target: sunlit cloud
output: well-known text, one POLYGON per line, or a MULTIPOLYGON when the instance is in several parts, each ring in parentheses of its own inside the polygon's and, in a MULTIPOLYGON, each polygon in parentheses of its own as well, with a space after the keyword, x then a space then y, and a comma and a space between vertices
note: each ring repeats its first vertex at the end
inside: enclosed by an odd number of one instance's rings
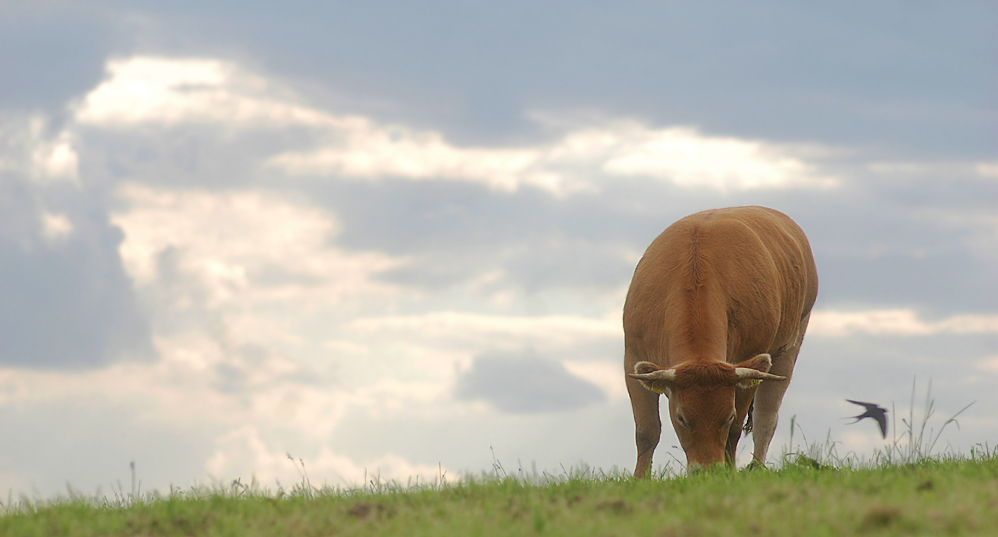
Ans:
POLYGON ((324 447, 316 454, 311 454, 307 459, 272 446, 254 425, 245 425, 233 430, 216 441, 216 449, 206 462, 206 472, 218 479, 229 480, 250 475, 260 483, 269 484, 278 483, 289 489, 308 480, 313 486, 366 487, 372 481, 383 483, 394 481, 399 484, 414 485, 419 483, 450 482, 458 480, 459 476, 440 465, 435 466, 414 464, 396 455, 386 455, 359 462, 324 447))
POLYGON ((807 334, 824 337, 841 337, 859 334, 882 336, 925 336, 941 334, 981 334, 998 333, 998 315, 958 315, 935 321, 922 320, 916 310, 906 309, 883 309, 862 311, 813 311, 807 334))
POLYGON ((332 117, 281 98, 281 89, 271 85, 262 78, 248 73, 231 63, 213 59, 177 59, 141 56, 107 62, 107 79, 85 96, 75 108, 75 119, 81 123, 109 128, 129 128, 144 124, 212 123, 238 126, 250 123, 269 125, 321 125, 336 121, 332 117))
POLYGON ((50 243, 56 243, 68 237, 73 232, 73 225, 66 215, 43 212, 41 213, 42 225, 42 232, 44 239, 50 243))
POLYGON ((994 178, 998 178, 998 163, 978 163, 976 166, 976 170, 979 175, 983 177, 994 178))
POLYGON ((826 188, 838 185, 837 179, 819 176, 814 166, 795 156, 790 149, 764 142, 703 135, 693 128, 651 128, 637 121, 617 120, 598 127, 585 128, 566 133, 561 140, 552 144, 511 149, 459 148, 446 143, 441 134, 430 132, 419 133, 403 128, 386 129, 372 125, 364 132, 356 131, 345 143, 339 141, 315 151, 290 152, 273 157, 268 163, 291 174, 337 175, 360 178, 399 177, 417 180, 430 179, 450 179, 480 182, 498 190, 512 191, 522 186, 534 186, 557 194, 598 190, 602 180, 625 176, 646 177, 690 188, 703 188, 722 191, 768 188, 826 188))
MULTIPOLYGON (((120 251, 127 271, 139 285, 149 285, 164 277, 186 277, 200 286, 187 291, 203 291, 202 301, 208 308, 235 301, 244 305, 292 300, 300 305, 317 304, 334 305, 349 296, 386 295, 393 287, 373 280, 372 275, 398 265, 399 261, 379 253, 346 253, 328 245, 339 229, 333 216, 323 211, 288 201, 275 194, 248 191, 215 193, 201 190, 170 190, 127 184, 118 191, 127 208, 113 215, 112 221, 126 233, 120 251)), ((188 294, 185 300, 198 301, 198 297, 188 294)))
POLYGON ((22 173, 41 184, 68 182, 79 186, 79 156, 74 146, 74 138, 69 130, 63 130, 53 135, 46 133, 44 117, 37 115, 24 118, 15 118, 0 122, 0 171, 7 170, 22 173))
POLYGON ((977 362, 977 369, 984 371, 991 373, 998 374, 998 355, 982 359, 977 362))
POLYGON ((683 187, 702 187, 721 191, 772 188, 812 187, 825 188, 836 186, 838 182, 835 178, 818 176, 814 167, 793 154, 790 150, 771 143, 727 137, 705 136, 693 129, 685 128, 651 129, 635 123, 618 126, 619 136, 623 141, 612 155, 603 163, 602 168, 611 175, 646 176, 670 181, 683 187))
POLYGON ((292 175, 337 175, 351 178, 370 179, 393 177, 414 180, 454 180, 481 183, 495 190, 513 191, 524 185, 560 192, 568 186, 564 177, 539 168, 542 154, 531 148, 517 149, 458 148, 448 143, 440 133, 430 131, 422 132, 399 126, 381 126, 369 121, 356 121, 348 132, 343 133, 342 139, 315 151, 290 152, 275 156, 268 161, 269 165, 292 175))
POLYGON ((625 374, 621 358, 595 361, 582 361, 566 360, 561 363, 570 373, 597 386, 605 393, 612 398, 623 400, 627 398, 627 391, 623 375, 625 374))
POLYGON ((628 118, 571 128, 556 141, 521 147, 460 147, 448 141, 443 133, 395 124, 383 124, 362 116, 334 114, 302 104, 291 91, 230 63, 212 59, 173 59, 142 56, 108 62, 106 80, 83 98, 74 111, 77 122, 111 129, 141 125, 211 124, 236 128, 309 127, 316 132, 312 147, 285 151, 265 158, 266 167, 291 175, 315 175, 362 180, 398 179, 463 181, 481 184, 493 190, 511 191, 530 186, 559 195, 598 190, 613 177, 645 177, 689 188, 703 188, 717 191, 798 188, 828 188, 839 184, 837 179, 824 175, 795 148, 769 142, 703 134, 693 127, 656 128, 628 118))
POLYGON ((326 447, 315 448, 316 442, 326 443, 347 413, 362 411, 370 416, 398 416, 407 411, 423 417, 433 415, 433 399, 443 393, 447 386, 429 387, 424 383, 388 379, 366 386, 342 386, 331 377, 279 353, 248 354, 246 346, 191 332, 156 340, 161 359, 154 363, 123 363, 85 372, 37 371, 10 368, 0 369, 0 407, 20 409, 25 412, 59 405, 89 403, 132 410, 135 418, 149 425, 205 433, 214 438, 214 450, 203 463, 207 476, 227 479, 256 477, 264 486, 273 486, 278 479, 285 487, 300 483, 301 476, 287 457, 288 452, 307 461, 309 475, 315 484, 361 485, 365 474, 404 481, 410 478, 431 479, 447 469, 413 464, 390 454, 356 460, 334 453, 326 447))
MULTIPOLYGON (((29 406, 35 404, 44 405, 62 401, 95 399, 128 405, 150 421, 211 425, 237 423, 252 417, 262 423, 277 422, 276 407, 269 404, 290 394, 311 404, 311 408, 322 408, 328 419, 337 421, 342 414, 335 409, 346 403, 343 394, 333 394, 314 385, 301 385, 297 377, 305 374, 320 380, 307 366, 278 352, 257 352, 245 345, 230 346, 209 334, 194 331, 155 339, 159 360, 149 363, 124 362, 83 372, 35 370, 12 368, 0 369, 0 405, 29 406), (226 389, 225 384, 234 378, 238 381, 239 390, 226 389), (203 408, 216 409, 213 413, 205 414, 203 408)), ((335 424, 320 421, 309 425, 327 429, 335 424)))

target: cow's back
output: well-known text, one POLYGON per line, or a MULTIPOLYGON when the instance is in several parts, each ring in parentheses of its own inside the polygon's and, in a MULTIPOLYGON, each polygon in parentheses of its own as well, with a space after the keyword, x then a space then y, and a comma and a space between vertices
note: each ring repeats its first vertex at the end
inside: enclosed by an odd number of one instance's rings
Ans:
POLYGON ((679 220, 664 231, 649 247, 636 268, 624 309, 625 346, 630 357, 667 366, 697 356, 712 343, 721 348, 713 350, 714 358, 736 363, 759 353, 777 353, 797 339, 800 322, 810 311, 817 294, 817 274, 809 244, 801 228, 783 213, 763 207, 738 207, 700 212, 679 220))

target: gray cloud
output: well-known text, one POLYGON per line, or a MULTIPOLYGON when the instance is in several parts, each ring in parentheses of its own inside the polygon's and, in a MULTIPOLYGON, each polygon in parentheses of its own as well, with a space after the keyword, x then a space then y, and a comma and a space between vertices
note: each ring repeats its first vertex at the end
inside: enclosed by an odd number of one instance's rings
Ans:
POLYGON ((24 2, 20 7, 16 1, 0 6, 0 72, 5 73, 0 84, 0 109, 44 110, 57 116, 64 109, 66 102, 92 88, 103 77, 105 59, 113 49, 119 29, 113 21, 102 16, 100 8, 65 3, 57 9, 41 5, 45 2, 24 2))
POLYGON ((455 397, 461 400, 484 400, 503 412, 512 413, 524 413, 574 410, 604 400, 604 395, 596 386, 569 373, 560 363, 542 357, 531 350, 518 353, 487 353, 476 357, 470 369, 461 374, 456 384, 455 397))
POLYGON ((222 56, 251 62, 270 73, 295 82, 316 103, 419 126, 445 127, 460 143, 506 142, 539 136, 524 112, 555 109, 583 109, 644 118, 656 124, 697 124, 710 133, 730 133, 771 139, 889 147, 913 156, 988 156, 994 115, 991 27, 995 7, 988 2, 963 2, 956 6, 919 2, 916 9, 898 10, 896 5, 854 2, 789 7, 780 2, 761 2, 749 7, 730 2, 648 3, 628 7, 583 5, 573 2, 456 3, 438 0, 414 5, 392 1, 266 4, 181 2, 129 5, 116 1, 89 1, 84 9, 69 3, 16 2, 5 9, 0 35, 0 70, 5 73, 3 106, 43 106, 53 110, 97 81, 104 57, 151 50, 170 55, 222 56), (852 16, 858 9, 865 14, 860 22, 852 16))
POLYGON ((252 187, 295 192, 334 213, 344 228, 334 239, 338 247, 355 250, 376 250, 409 258, 410 263, 380 276, 390 282, 430 290, 444 289, 501 269, 506 283, 529 293, 564 285, 604 289, 626 285, 633 266, 622 252, 639 252, 667 225, 681 216, 709 207, 755 203, 778 207, 798 220, 812 239, 822 278, 822 299, 834 302, 882 302, 920 305, 947 311, 987 309, 996 291, 989 275, 995 263, 968 244, 969 230, 925 220, 924 212, 975 209, 981 212, 996 194, 994 181, 963 175, 896 176, 866 169, 868 161, 902 157, 906 150, 872 150, 863 155, 825 156, 818 164, 845 178, 844 187, 833 191, 746 192, 721 194, 639 179, 616 179, 597 194, 580 193, 562 199, 528 186, 512 193, 496 192, 480 185, 435 181, 412 182, 387 178, 374 182, 341 179, 334 176, 291 179, 259 167, 264 157, 295 147, 315 143, 317 134, 306 129, 253 130, 234 136, 212 126, 184 125, 123 133, 84 128, 81 156, 85 184, 108 187, 122 180, 217 190, 252 187))
POLYGON ((343 223, 343 233, 336 239, 339 246, 354 249, 376 249, 410 257, 411 263, 382 275, 393 282, 425 289, 446 288, 501 268, 505 283, 530 293, 567 284, 576 288, 609 289, 627 284, 633 272, 633 260, 624 257, 623 252, 640 253, 668 224, 685 215, 705 208, 756 203, 775 207, 793 216, 808 233, 819 267, 822 303, 913 305, 931 309, 941 314, 963 311, 991 311, 998 292, 992 276, 998 269, 985 241, 994 241, 985 221, 975 227, 946 224, 947 214, 956 218, 970 209, 988 215, 985 204, 996 195, 993 181, 968 178, 948 179, 953 186, 938 187, 936 178, 884 185, 872 175, 858 175, 839 191, 751 193, 719 196, 649 182, 614 185, 598 196, 580 195, 556 200, 545 193, 528 189, 511 194, 497 194, 473 185, 397 182, 374 185, 355 183, 315 183, 304 186, 309 198, 333 211, 343 223), (945 190, 934 197, 922 193, 933 189, 945 190), (938 219, 925 217, 938 211, 938 219))
POLYGON ((310 139, 306 132, 221 137, 214 127, 164 129, 163 140, 149 132, 139 136, 89 132, 87 150, 81 153, 87 181, 114 184, 124 179, 165 186, 186 186, 222 190, 251 187, 296 195, 333 213, 343 229, 332 239, 338 248, 356 251, 379 251, 409 259, 406 264, 377 276, 385 281, 434 292, 454 287, 499 270, 503 277, 499 284, 530 293, 561 287, 607 290, 627 285, 633 270, 633 257, 671 222, 695 211, 713 207, 756 203, 780 208, 798 221, 809 235, 819 265, 822 303, 887 304, 924 307, 940 313, 990 310, 998 292, 990 275, 997 269, 994 257, 983 252, 976 237, 989 241, 987 229, 946 224, 946 214, 960 216, 971 210, 988 215, 988 203, 998 194, 994 180, 964 174, 903 176, 870 171, 856 157, 824 159, 821 164, 843 177, 843 186, 829 191, 756 191, 722 194, 638 178, 614 180, 597 193, 579 193, 560 198, 529 186, 510 193, 493 191, 482 185, 455 182, 382 179, 376 182, 341 179, 333 176, 290 179, 259 170, 244 154, 267 155, 310 139))
POLYGON ((39 202, 43 197, 30 182, 0 176, 0 211, 4 216, 0 230, 0 307, 0 363, 22 367, 79 369, 100 366, 120 360, 145 360, 154 356, 149 327, 138 305, 129 279, 124 272, 117 249, 124 237, 119 229, 109 225, 105 213, 84 198, 65 194, 61 204, 55 195, 52 205, 66 210, 61 216, 72 226, 71 231, 55 236, 44 230, 43 215, 39 202))
POLYGON ((173 52, 220 50, 250 59, 272 73, 301 82, 314 100, 417 125, 444 125, 462 141, 506 140, 532 130, 523 111, 557 108, 599 109, 621 115, 637 115, 661 124, 699 124, 710 132, 750 134, 767 138, 906 147, 911 154, 979 155, 991 152, 986 136, 994 112, 990 22, 995 8, 986 2, 944 6, 921 2, 916 9, 898 10, 896 4, 843 3, 789 7, 779 2, 754 3, 751 7, 729 2, 647 3, 623 9, 566 2, 457 3, 441 0, 414 5, 396 2, 261 5, 185 3, 145 6, 135 12, 156 23, 142 27, 143 40, 173 52), (858 9, 865 14, 860 22, 852 16, 858 9))

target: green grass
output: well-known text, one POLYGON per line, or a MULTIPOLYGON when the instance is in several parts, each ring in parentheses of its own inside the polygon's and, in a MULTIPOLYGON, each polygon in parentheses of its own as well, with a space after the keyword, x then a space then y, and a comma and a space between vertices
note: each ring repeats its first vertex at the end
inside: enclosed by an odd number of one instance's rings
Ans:
POLYGON ((571 476, 550 484, 534 485, 515 479, 466 480, 458 484, 422 489, 312 493, 299 493, 277 497, 229 490, 206 494, 176 494, 170 497, 137 502, 127 507, 97 506, 86 500, 64 501, 38 507, 28 505, 0 518, 0 534, 7 536, 121 536, 406 535, 420 536, 529 535, 657 535, 994 535, 998 530, 998 456, 993 452, 984 457, 862 469, 837 469, 788 464, 778 471, 720 471, 666 479, 639 480, 623 477, 571 476))
POLYGON ((829 438, 822 444, 809 444, 792 417, 790 447, 797 434, 805 444, 785 450, 778 470, 718 470, 685 476, 671 471, 668 466, 652 479, 640 480, 585 468, 559 476, 509 473, 495 460, 491 476, 417 485, 369 480, 366 489, 318 489, 310 484, 302 461, 297 459, 303 481, 290 490, 270 491, 236 481, 227 487, 172 490, 166 497, 154 492, 139 495, 133 469, 132 494, 119 489, 112 498, 77 495, 49 501, 0 501, 0 536, 319 536, 338 535, 476 536, 565 535, 580 536, 845 535, 998 535, 998 448, 977 445, 968 455, 932 452, 947 425, 958 425, 955 414, 936 431, 927 425, 933 414, 933 400, 927 395, 920 423, 916 423, 913 383, 912 404, 902 434, 868 460, 837 453, 838 444, 829 438))

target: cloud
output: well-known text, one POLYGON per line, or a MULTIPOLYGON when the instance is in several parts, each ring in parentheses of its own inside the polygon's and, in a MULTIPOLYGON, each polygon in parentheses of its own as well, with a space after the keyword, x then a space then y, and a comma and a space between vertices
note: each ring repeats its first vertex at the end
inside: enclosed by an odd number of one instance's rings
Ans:
POLYGON ((209 475, 226 482, 233 478, 246 478, 250 476, 267 487, 277 482, 287 489, 303 483, 306 473, 312 486, 324 486, 367 487, 372 480, 384 482, 393 480, 403 484, 446 482, 456 481, 460 476, 440 466, 413 464, 400 456, 389 454, 359 462, 324 447, 314 454, 289 453, 272 447, 273 442, 268 442, 258 428, 252 425, 244 425, 227 433, 215 442, 216 448, 205 464, 205 469, 209 475), (304 460, 305 468, 300 467, 304 460))
POLYGON ((986 179, 998 177, 998 164, 991 162, 968 162, 952 161, 946 162, 928 161, 902 161, 898 162, 873 162, 868 164, 868 168, 875 173, 887 175, 916 176, 939 178, 970 177, 975 176, 986 179))
POLYGON ((43 212, 41 215, 42 225, 42 236, 50 243, 57 242, 66 238, 73 232, 73 225, 66 215, 43 212))
POLYGON ((983 371, 994 373, 998 374, 998 355, 982 359, 977 362, 977 368, 983 371))
POLYGON ((589 344, 622 337, 622 329, 617 315, 602 319, 568 315, 526 316, 503 315, 450 311, 440 311, 420 315, 367 317, 354 320, 345 325, 345 332, 371 337, 404 339, 408 341, 469 350, 488 348, 507 349, 529 347, 545 349, 589 344))
POLYGON ((26 176, 41 184, 66 182, 79 186, 79 156, 74 146, 74 137, 69 130, 63 130, 54 135, 47 132, 45 117, 36 114, 28 116, 0 121, 0 172, 5 171, 12 172, 26 176))
POLYGON ((837 179, 823 176, 794 148, 764 141, 705 135, 690 127, 654 128, 636 120, 618 119, 572 129, 553 142, 521 147, 461 147, 447 141, 443 133, 394 124, 383 124, 359 115, 337 115, 300 104, 292 92, 229 63, 211 59, 172 59, 142 56, 108 62, 108 78, 84 97, 74 112, 78 123, 116 129, 141 125, 212 124, 231 127, 307 127, 315 131, 317 149, 292 149, 266 158, 266 165, 290 175, 314 175, 369 180, 388 178, 415 180, 445 180, 475 183, 496 191, 511 192, 529 186, 561 196, 576 192, 601 190, 603 180, 618 177, 644 177, 669 182, 684 188, 702 188, 715 191, 799 188, 827 188, 837 185, 837 179))
POLYGON ((992 178, 998 178, 998 163, 988 162, 984 162, 976 164, 976 170, 979 175, 983 177, 992 178))
POLYGON ((573 410, 604 400, 605 396, 597 386, 571 373, 560 363, 543 357, 532 351, 522 351, 514 353, 488 353, 477 356, 468 370, 461 373, 456 382, 455 397, 460 400, 484 400, 502 412, 515 413, 545 412, 573 410))
POLYGON ((881 336, 928 336, 942 334, 991 334, 998 333, 998 315, 957 315, 936 321, 922 320, 914 309, 881 309, 865 311, 839 311, 829 310, 812 312, 807 334, 822 337, 842 337, 858 334, 881 336))
POLYGON ((456 180, 483 184, 492 189, 509 192, 514 191, 523 186, 532 186, 559 193, 571 188, 564 176, 539 169, 541 154, 531 149, 459 148, 447 143, 441 134, 436 132, 421 132, 399 126, 381 126, 365 120, 356 122, 350 129, 340 133, 343 139, 317 151, 284 153, 268 160, 269 165, 293 175, 333 175, 361 179, 375 179, 387 177, 403 178, 413 180, 456 180))
MULTIPOLYGON (((137 460, 144 487, 165 490, 168 485, 205 484, 208 477, 227 479, 257 477, 264 486, 273 487, 275 478, 288 487, 301 481, 286 452, 305 459, 313 484, 362 485, 364 472, 404 481, 419 474, 421 482, 436 476, 440 468, 410 463, 401 456, 381 452, 376 456, 347 458, 325 448, 346 415, 427 417, 425 384, 393 381, 363 388, 337 385, 336 376, 305 361, 242 342, 243 334, 234 331, 227 342, 201 333, 186 333, 156 340, 161 359, 150 363, 120 363, 81 372, 0 368, 0 408, 18 410, 4 413, 10 430, 27 430, 36 425, 30 418, 55 413, 48 421, 61 426, 34 432, 35 444, 44 444, 46 456, 53 457, 68 428, 75 444, 96 450, 112 440, 114 457, 99 456, 98 472, 85 464, 57 466, 59 474, 39 485, 50 495, 63 488, 69 475, 73 486, 87 491, 113 478, 109 469, 127 467, 127 460, 137 460), (163 457, 175 472, 153 471, 155 479, 149 480, 148 464, 163 457), (85 417, 86 428, 63 423, 65 415, 85 417), (131 434, 137 430, 155 441, 153 446, 131 434), (118 426, 127 422, 133 430, 118 426)), ((18 442, 7 442, 8 452, 21 455, 20 462, 0 468, 0 483, 16 485, 24 467, 43 462, 18 442)), ((92 460, 94 453, 60 455, 60 461, 92 460)), ((456 407, 448 397, 448 408, 456 407)))
POLYGON ((106 67, 107 79, 86 95, 76 107, 75 119, 82 124, 111 128, 131 128, 144 124, 175 125, 181 123, 210 123, 228 125, 307 125, 338 124, 335 118, 272 96, 280 91, 261 78, 245 72, 231 63, 212 59, 175 59, 139 56, 126 59, 109 61, 106 67))
POLYGON ((602 169, 612 175, 633 176, 647 176, 671 181, 680 186, 706 188, 720 191, 802 187, 825 188, 836 186, 838 182, 834 178, 816 176, 814 167, 793 154, 790 149, 766 142, 726 137, 705 136, 690 128, 651 129, 635 123, 622 123, 615 130, 622 142, 617 145, 618 150, 603 163, 602 169))
POLYGON ((41 185, 25 174, 16 172, 0 177, 0 290, 0 364, 32 368, 67 368, 74 369, 100 367, 122 360, 149 360, 154 354, 146 313, 140 307, 118 252, 122 237, 120 230, 110 224, 99 201, 82 194, 74 185, 41 185))
POLYGON ((625 400, 628 398, 621 358, 617 360, 575 361, 563 361, 562 365, 573 375, 589 382, 597 386, 606 394, 615 399, 625 400))
POLYGON ((419 132, 403 127, 384 128, 370 123, 359 124, 340 141, 314 151, 285 153, 270 159, 267 163, 293 175, 334 175, 358 178, 400 177, 413 180, 446 179, 476 182, 500 191, 514 191, 523 186, 532 186, 560 195, 581 191, 599 191, 600 177, 646 177, 664 181, 686 188, 701 188, 720 191, 777 188, 827 188, 837 185, 837 180, 817 175, 814 168, 788 148, 766 142, 703 135, 694 128, 676 127, 655 129, 633 120, 616 120, 597 127, 587 127, 568 132, 558 141, 551 144, 513 149, 459 148, 447 143, 438 132, 419 132))
POLYGON ((321 210, 292 202, 274 193, 247 191, 213 193, 205 190, 154 188, 125 183, 118 191, 118 196, 127 206, 111 218, 125 233, 121 254, 128 272, 139 285, 174 286, 176 303, 212 308, 239 303, 245 305, 294 301, 301 306, 332 306, 352 297, 379 295, 385 296, 392 291, 392 286, 372 280, 372 275, 398 265, 399 261, 378 253, 345 253, 330 246, 329 241, 338 233, 338 225, 333 216, 321 210))

